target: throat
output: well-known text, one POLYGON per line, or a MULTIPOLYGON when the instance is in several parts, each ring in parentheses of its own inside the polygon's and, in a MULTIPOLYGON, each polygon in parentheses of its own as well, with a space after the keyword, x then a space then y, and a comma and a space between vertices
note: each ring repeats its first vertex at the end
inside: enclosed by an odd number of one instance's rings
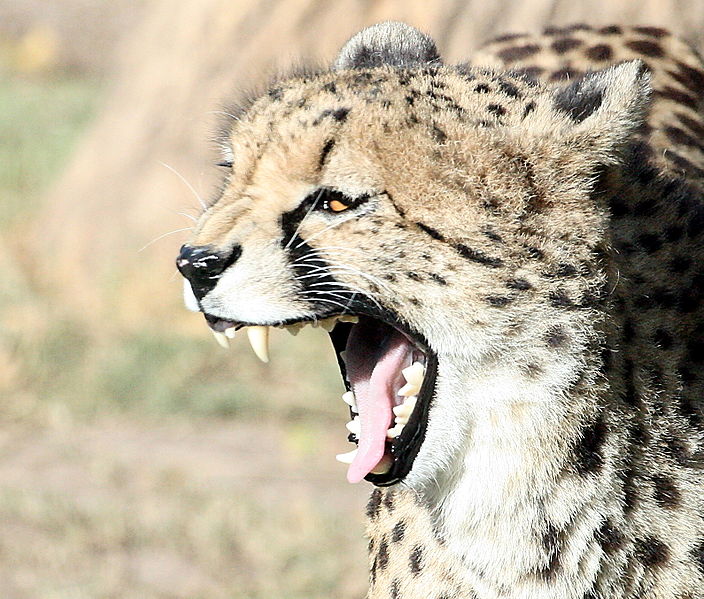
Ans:
MULTIPOLYGON (((512 368, 498 366, 463 382, 464 393, 460 402, 469 408, 461 435, 463 441, 452 456, 453 463, 448 470, 457 473, 436 484, 422 485, 423 502, 432 515, 433 527, 441 532, 449 561, 463 563, 470 583, 484 596, 491 597, 503 587, 524 588, 526 577, 531 573, 531 590, 546 598, 559 597, 554 582, 544 588, 545 574, 555 567, 556 535, 561 543, 571 543, 570 535, 593 540, 594 530, 608 506, 608 490, 592 476, 584 476, 575 461, 584 432, 597 418, 596 398, 589 390, 589 377, 583 377, 581 384, 566 380, 561 387, 548 380, 529 381, 512 368), (571 393, 564 390, 569 382, 571 393)), ((572 554, 561 566, 576 586, 593 574, 579 559, 590 548, 580 540, 581 545, 570 545, 572 554)), ((589 451, 603 452, 603 435, 598 430, 589 451)))

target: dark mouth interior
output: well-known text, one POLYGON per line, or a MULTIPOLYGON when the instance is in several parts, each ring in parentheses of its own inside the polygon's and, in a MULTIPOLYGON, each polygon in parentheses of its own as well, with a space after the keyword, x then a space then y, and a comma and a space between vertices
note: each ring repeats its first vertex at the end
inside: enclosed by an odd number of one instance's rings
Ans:
MULTIPOLYGON (((343 398, 349 405, 350 419, 348 440, 358 448, 349 454, 337 457, 349 464, 348 481, 357 482, 363 478, 378 486, 388 486, 403 480, 408 474, 424 440, 437 371, 437 358, 420 335, 414 333, 390 315, 365 315, 359 314, 353 323, 335 319, 335 315, 326 315, 325 321, 334 325, 327 325, 347 392, 343 398)), ((215 331, 222 332, 232 328, 240 328, 247 325, 205 314, 208 325, 215 331)), ((279 323, 273 326, 299 327, 303 321, 279 323)), ((307 321, 315 326, 317 321, 307 321)))

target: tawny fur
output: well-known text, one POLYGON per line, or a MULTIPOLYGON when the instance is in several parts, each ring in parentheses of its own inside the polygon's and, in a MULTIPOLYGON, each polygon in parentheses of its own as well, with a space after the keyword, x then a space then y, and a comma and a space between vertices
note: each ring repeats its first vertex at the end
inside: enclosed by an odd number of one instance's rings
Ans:
POLYGON ((370 599, 470 598, 491 599, 693 599, 704 595, 702 364, 704 360, 704 324, 702 317, 704 208, 701 201, 704 70, 698 57, 684 44, 658 28, 580 27, 550 30, 542 37, 510 36, 490 44, 465 67, 442 66, 430 47, 422 47, 400 65, 354 66, 360 44, 384 44, 382 28, 349 43, 334 70, 282 81, 245 111, 225 140, 235 162, 221 196, 204 214, 190 244, 226 249, 239 244, 243 254, 202 300, 203 309, 224 318, 263 325, 319 315, 324 308, 291 267, 291 249, 306 244, 298 262, 322 256, 338 283, 341 298, 352 289, 391 310, 424 335, 439 358, 439 372, 426 439, 408 477, 392 491, 375 490, 369 507, 370 599), (321 185, 372 198, 358 210, 336 215, 308 212, 287 239, 282 223, 321 185), (582 80, 584 72, 635 59, 582 80))

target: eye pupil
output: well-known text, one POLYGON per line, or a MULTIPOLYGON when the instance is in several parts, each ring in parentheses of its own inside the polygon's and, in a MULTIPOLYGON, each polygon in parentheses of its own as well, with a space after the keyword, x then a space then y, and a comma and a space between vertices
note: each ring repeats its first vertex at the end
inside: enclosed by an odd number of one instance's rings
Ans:
POLYGON ((334 212, 340 212, 345 210, 349 207, 348 206, 342 202, 338 200, 331 200, 328 204, 329 208, 334 212))

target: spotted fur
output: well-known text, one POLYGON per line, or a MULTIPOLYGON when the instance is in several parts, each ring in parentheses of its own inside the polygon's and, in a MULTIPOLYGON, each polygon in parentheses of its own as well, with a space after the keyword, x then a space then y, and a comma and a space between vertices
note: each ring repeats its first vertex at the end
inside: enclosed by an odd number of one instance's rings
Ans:
POLYGON ((386 23, 363 31, 348 43, 332 70, 282 80, 249 106, 229 130, 225 145, 234 162, 221 196, 203 214, 191 244, 238 257, 199 298, 205 311, 248 323, 273 324, 330 313, 361 300, 386 307, 423 334, 438 357, 438 377, 426 437, 410 474, 396 489, 374 491, 368 508, 370 545, 370 599, 524 599, 692 599, 704 595, 703 391, 704 323, 702 316, 704 207, 701 200, 704 67, 695 53, 669 33, 656 27, 551 28, 541 36, 507 35, 486 46, 468 65, 443 66, 431 39, 403 25, 386 23), (352 207, 338 215, 318 207, 328 190, 344 193, 352 207))

